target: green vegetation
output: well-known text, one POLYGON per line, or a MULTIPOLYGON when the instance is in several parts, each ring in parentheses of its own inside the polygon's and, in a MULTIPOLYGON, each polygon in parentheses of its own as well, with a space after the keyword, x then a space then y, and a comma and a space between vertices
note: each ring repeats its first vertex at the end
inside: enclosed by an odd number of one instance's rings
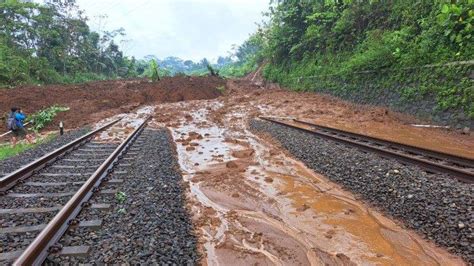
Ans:
POLYGON ((37 144, 20 143, 18 144, 14 147, 8 143, 7 144, 0 146, 0 160, 6 159, 7 158, 12 157, 18 154, 35 146, 37 144))
POLYGON ((264 61, 264 56, 263 51, 266 45, 264 32, 261 28, 259 31, 251 35, 241 46, 235 47, 232 56, 236 60, 232 61, 232 60, 226 64, 221 66, 220 72, 222 76, 229 77, 242 77, 251 72, 256 70, 260 64, 264 61))
POLYGON ((238 76, 256 68, 256 63, 265 62, 263 73, 265 78, 298 90, 322 91, 341 96, 356 95, 367 99, 377 97, 385 90, 400 92, 403 101, 414 101, 423 97, 429 97, 435 100, 440 110, 452 108, 460 109, 474 119, 474 91, 469 76, 474 70, 474 48, 472 44, 474 36, 474 0, 444 1, 410 1, 406 0, 390 1, 365 1, 343 0, 307 1, 278 0, 271 3, 267 23, 245 43, 240 48, 250 52, 238 65, 229 66, 230 71, 220 71, 238 76), (245 45, 252 40, 255 50, 245 49, 245 45))
MULTIPOLYGON (((231 56, 223 57, 222 56, 218 58, 216 63, 212 64, 208 59, 204 58, 197 62, 190 60, 184 60, 177 57, 167 57, 161 60, 153 56, 146 56, 145 59, 137 61, 137 75, 142 76, 150 77, 151 73, 151 62, 154 61, 160 66, 159 71, 160 77, 167 76, 178 76, 182 75, 199 76, 211 75, 214 76, 223 76, 227 77, 232 76, 243 76, 247 73, 255 69, 261 61, 257 62, 256 60, 251 62, 250 58, 256 56, 253 54, 248 52, 244 54, 242 50, 236 57, 237 52, 231 56)), ((235 49, 243 50, 240 47, 235 49)))
POLYGON ((219 71, 214 69, 211 65, 212 64, 208 64, 207 67, 208 70, 210 75, 213 76, 217 76, 215 77, 219 76, 219 71))
POLYGON ((26 122, 32 122, 33 124, 33 130, 36 132, 43 128, 51 122, 57 114, 57 113, 67 111, 70 109, 68 107, 64 107, 55 105, 39 111, 28 117, 28 121, 26 122))
POLYGON ((86 23, 86 19, 73 0, 67 1, 48 1, 44 4, 15 0, 0 0, 0 87, 24 84, 65 83, 82 82, 90 80, 94 80, 136 76, 136 59, 125 57, 114 42, 115 37, 125 35, 122 29, 101 34, 91 31, 86 23))
MULTIPOLYGON (((177 57, 167 57, 161 60, 154 56, 148 55, 143 59, 137 61, 137 66, 136 71, 138 76, 143 77, 151 77, 152 73, 152 67, 151 62, 154 61, 159 66, 158 71, 160 77, 169 76, 190 75, 195 76, 199 76, 211 74, 210 73, 207 65, 211 65, 207 59, 205 58, 198 62, 194 62, 191 60, 184 60, 177 57)), ((210 67, 219 67, 219 64, 210 67)))
POLYGON ((159 81, 160 79, 158 71, 158 66, 155 60, 154 59, 150 61, 150 70, 151 74, 150 75, 150 79, 154 82, 159 81))
POLYGON ((13 147, 9 143, 3 144, 0 146, 0 160, 3 160, 7 158, 12 157, 21 153, 38 145, 42 143, 44 143, 48 142, 57 136, 55 135, 57 134, 51 134, 46 137, 42 139, 38 139, 36 143, 34 144, 29 144, 25 142, 18 143, 15 147, 13 147))
MULTIPOLYGON (((115 194, 115 198, 118 204, 121 205, 122 205, 126 202, 127 198, 127 196, 125 192, 120 191, 115 194)), ((123 207, 122 207, 117 210, 117 213, 121 214, 125 214, 126 213, 126 209, 123 207)))
POLYGON ((120 191, 116 193, 115 197, 118 203, 118 204, 122 204, 125 203, 126 199, 127 199, 127 195, 124 192, 120 191))

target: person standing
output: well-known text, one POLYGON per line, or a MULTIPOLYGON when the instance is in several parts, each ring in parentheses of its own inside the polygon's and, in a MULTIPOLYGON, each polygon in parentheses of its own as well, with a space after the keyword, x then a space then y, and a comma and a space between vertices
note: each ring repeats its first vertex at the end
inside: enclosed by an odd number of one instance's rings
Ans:
POLYGON ((8 119, 8 129, 12 131, 12 143, 13 147, 15 147, 17 143, 18 138, 25 137, 25 138, 28 142, 28 143, 32 144, 34 140, 33 140, 32 136, 28 134, 25 127, 24 126, 24 120, 26 119, 26 115, 21 112, 21 108, 12 107, 11 112, 8 119))

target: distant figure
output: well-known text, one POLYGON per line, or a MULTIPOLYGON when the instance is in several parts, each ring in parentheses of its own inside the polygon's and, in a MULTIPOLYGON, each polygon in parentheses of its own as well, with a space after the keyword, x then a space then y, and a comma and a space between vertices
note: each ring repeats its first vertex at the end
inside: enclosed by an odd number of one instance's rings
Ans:
POLYGON ((9 116, 7 121, 7 125, 8 129, 12 131, 12 143, 13 147, 15 147, 17 142, 17 138, 21 137, 25 137, 28 142, 28 143, 32 144, 33 143, 33 139, 27 132, 24 126, 24 120, 26 119, 26 115, 21 112, 21 108, 12 107, 11 112, 9 116))

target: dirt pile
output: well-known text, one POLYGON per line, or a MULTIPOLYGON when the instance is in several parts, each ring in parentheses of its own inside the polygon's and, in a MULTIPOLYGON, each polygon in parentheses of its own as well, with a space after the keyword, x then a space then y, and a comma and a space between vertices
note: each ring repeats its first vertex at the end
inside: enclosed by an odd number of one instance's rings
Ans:
POLYGON ((64 121, 67 128, 76 128, 121 112, 127 112, 143 104, 170 102, 216 98, 222 94, 217 88, 225 85, 225 81, 216 77, 194 77, 181 76, 177 77, 166 78, 158 82, 151 83, 146 80, 128 80, 102 81, 71 85, 25 86, 18 87, 13 89, 0 89, 0 113, 8 112, 10 106, 21 106, 26 113, 31 113, 55 104, 70 107, 70 111, 59 114, 50 126, 54 128, 58 121, 64 121))

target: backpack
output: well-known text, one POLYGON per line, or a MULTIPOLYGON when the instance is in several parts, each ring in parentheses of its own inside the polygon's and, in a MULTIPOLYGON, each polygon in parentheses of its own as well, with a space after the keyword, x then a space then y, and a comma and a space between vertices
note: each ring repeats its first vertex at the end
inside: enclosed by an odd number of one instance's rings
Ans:
POLYGON ((15 115, 14 113, 10 113, 10 114, 7 119, 7 129, 10 130, 16 130, 18 128, 16 122, 15 115))

